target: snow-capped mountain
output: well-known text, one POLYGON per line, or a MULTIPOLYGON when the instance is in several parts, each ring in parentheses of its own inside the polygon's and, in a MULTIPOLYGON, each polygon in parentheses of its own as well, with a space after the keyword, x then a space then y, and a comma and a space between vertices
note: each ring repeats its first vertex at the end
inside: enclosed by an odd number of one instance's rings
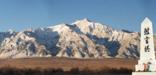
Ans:
POLYGON ((119 58, 137 58, 139 55, 139 37, 140 37, 138 32, 130 32, 126 30, 117 30, 105 25, 96 22, 90 21, 87 19, 82 19, 84 20, 79 20, 71 24, 61 24, 44 28, 32 29, 28 29, 23 31, 17 32, 13 31, 5 32, 1 32, 0 35, 0 58, 11 58, 40 57, 61 57, 80 58, 114 58, 112 57, 119 58))

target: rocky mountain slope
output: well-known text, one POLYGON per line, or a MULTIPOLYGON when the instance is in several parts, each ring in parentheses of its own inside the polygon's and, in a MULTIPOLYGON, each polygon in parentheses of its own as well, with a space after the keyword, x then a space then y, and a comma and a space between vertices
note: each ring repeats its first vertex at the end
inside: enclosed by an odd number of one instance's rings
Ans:
POLYGON ((138 58, 139 54, 139 40, 140 36, 138 32, 130 32, 126 30, 117 30, 110 27, 106 25, 104 25, 100 23, 90 21, 87 19, 82 19, 84 20, 79 20, 75 22, 72 24, 61 24, 44 28, 32 29, 28 29, 23 31, 17 32, 13 31, 5 32, 1 32, 0 35, 0 58, 16 58, 35 57, 60 57, 81 58, 138 58))

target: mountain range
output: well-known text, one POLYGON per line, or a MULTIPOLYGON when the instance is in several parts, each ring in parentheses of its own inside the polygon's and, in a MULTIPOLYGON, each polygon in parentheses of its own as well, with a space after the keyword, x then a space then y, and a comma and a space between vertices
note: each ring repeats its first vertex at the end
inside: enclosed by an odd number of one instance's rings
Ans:
POLYGON ((7 32, 0 32, 0 58, 20 58, 39 57, 57 57, 78 58, 138 58, 139 56, 140 33, 138 32, 131 32, 127 30, 118 30, 111 27, 107 25, 96 22, 91 21, 85 18, 86 19, 79 20, 71 24, 61 24, 43 28, 32 29, 28 29, 21 31, 13 31, 11 30, 7 32))

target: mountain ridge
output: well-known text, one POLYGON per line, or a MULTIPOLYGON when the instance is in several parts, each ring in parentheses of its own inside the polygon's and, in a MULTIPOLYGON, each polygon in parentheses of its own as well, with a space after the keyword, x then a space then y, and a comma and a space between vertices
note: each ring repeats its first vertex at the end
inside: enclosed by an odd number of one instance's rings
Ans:
POLYGON ((83 19, 75 22, 71 24, 61 24, 53 26, 50 26, 45 28, 29 29, 17 32, 13 31, 8 32, 0 33, 0 58, 13 58, 34 57, 60 57, 79 58, 138 58, 139 54, 139 42, 140 36, 138 32, 131 32, 127 30, 118 30, 111 27, 107 25, 104 25, 100 23, 91 21, 87 19, 83 19))

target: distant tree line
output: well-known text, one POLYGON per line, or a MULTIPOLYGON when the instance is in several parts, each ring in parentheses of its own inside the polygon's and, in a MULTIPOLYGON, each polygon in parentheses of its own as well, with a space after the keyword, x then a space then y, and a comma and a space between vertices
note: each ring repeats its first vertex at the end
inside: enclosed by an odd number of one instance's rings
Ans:
POLYGON ((81 70, 78 68, 73 68, 69 71, 63 71, 63 69, 42 69, 38 68, 34 69, 23 69, 11 68, 8 67, 4 68, 0 68, 0 75, 131 75, 132 71, 131 69, 123 68, 118 69, 112 68, 107 68, 99 70, 89 70, 88 68, 81 70))

